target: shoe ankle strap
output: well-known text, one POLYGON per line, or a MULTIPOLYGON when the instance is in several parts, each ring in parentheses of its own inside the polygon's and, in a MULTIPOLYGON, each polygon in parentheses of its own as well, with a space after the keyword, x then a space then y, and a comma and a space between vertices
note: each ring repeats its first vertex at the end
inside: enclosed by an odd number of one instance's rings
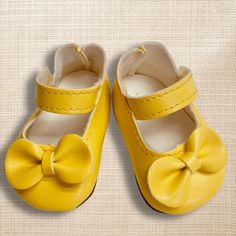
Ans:
MULTIPOLYGON (((91 112, 94 108, 96 104, 100 89, 100 83, 92 87, 81 89, 63 89, 47 85, 43 83, 38 79, 36 81, 36 105, 41 109, 45 111, 56 113, 65 114, 79 114, 91 112)), ((48 78, 51 79, 53 78, 48 78)))
POLYGON ((157 118, 165 116, 175 112, 187 106, 193 102, 197 95, 197 90, 194 83, 191 73, 187 74, 187 75, 170 86, 162 90, 147 96, 141 97, 126 97, 126 100, 135 117, 139 120, 145 120, 157 118))

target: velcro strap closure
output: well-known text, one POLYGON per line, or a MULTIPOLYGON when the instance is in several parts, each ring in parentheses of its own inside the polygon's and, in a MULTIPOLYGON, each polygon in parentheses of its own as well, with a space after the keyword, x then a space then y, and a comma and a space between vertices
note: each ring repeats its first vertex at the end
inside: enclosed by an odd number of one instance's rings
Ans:
POLYGON ((136 119, 141 120, 146 120, 155 118, 162 117, 175 112, 185 107, 193 102, 197 95, 197 90, 191 74, 190 73, 172 85, 162 90, 147 96, 143 97, 126 97, 126 100, 136 119))
POLYGON ((36 103, 39 108, 46 111, 55 113, 66 114, 79 114, 91 112, 94 108, 96 104, 100 88, 100 84, 89 88, 81 89, 73 89, 71 90, 48 86, 43 84, 36 80, 36 103))

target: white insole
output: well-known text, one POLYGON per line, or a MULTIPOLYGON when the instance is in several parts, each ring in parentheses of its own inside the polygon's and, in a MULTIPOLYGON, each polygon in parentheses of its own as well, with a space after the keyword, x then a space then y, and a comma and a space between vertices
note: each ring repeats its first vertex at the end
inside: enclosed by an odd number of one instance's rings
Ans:
MULTIPOLYGON (((195 124, 192 120, 187 114, 183 108, 182 110, 166 116, 160 118, 156 118, 151 120, 137 120, 138 127, 143 139, 148 146, 152 149, 159 152, 166 152, 171 150, 175 148, 179 144, 183 143, 194 129, 195 128, 195 124)), ((134 75, 125 77, 124 82, 126 86, 127 92, 130 96, 136 97, 143 96, 153 93, 164 88, 164 86, 156 80, 150 77, 143 75, 136 74, 134 75)))
MULTIPOLYGON (((56 145, 58 142, 64 135, 72 133, 82 135, 86 126, 90 113, 74 115, 69 115, 59 114, 43 111, 37 118, 33 124, 27 132, 27 138, 37 143, 44 144, 52 144, 56 145)), ((89 71, 78 71, 72 73, 68 75, 63 78, 58 82, 57 87, 67 89, 76 89, 85 88, 93 86, 98 80, 98 76, 96 73, 89 71)))

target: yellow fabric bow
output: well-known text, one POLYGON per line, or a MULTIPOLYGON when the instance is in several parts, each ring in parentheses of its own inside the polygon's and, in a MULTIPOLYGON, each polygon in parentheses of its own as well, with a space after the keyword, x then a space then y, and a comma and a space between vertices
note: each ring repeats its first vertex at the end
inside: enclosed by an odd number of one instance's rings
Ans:
POLYGON ((181 157, 177 158, 173 156, 168 156, 162 157, 153 162, 148 171, 148 186, 153 197, 161 203, 168 207, 176 208, 184 205, 188 198, 191 190, 195 186, 192 186, 191 181, 192 177, 196 172, 200 172, 210 176, 211 174, 216 172, 225 166, 227 157, 225 145, 217 134, 211 129, 207 127, 202 127, 195 130, 190 136, 185 145, 185 152, 181 157))
POLYGON ((10 184, 16 189, 22 190, 30 188, 40 182, 44 176, 54 176, 61 181, 68 184, 79 184, 87 177, 91 161, 91 154, 87 145, 82 138, 74 134, 70 134, 65 136, 61 139, 56 147, 49 145, 38 145, 28 140, 22 139, 16 140, 10 147, 7 154, 5 162, 5 169, 7 178, 10 184))

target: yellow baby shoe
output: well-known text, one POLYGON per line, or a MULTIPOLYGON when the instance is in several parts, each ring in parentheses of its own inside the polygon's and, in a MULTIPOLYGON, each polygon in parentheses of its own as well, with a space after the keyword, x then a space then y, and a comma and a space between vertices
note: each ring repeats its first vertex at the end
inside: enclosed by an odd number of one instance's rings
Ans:
POLYGON ((224 179, 227 155, 225 145, 218 135, 206 124, 193 102, 197 95, 197 91, 190 70, 183 66, 178 70, 164 46, 159 43, 150 42, 129 51, 124 54, 119 61, 117 68, 117 77, 113 90, 113 107, 116 118, 128 148, 137 182, 143 197, 152 208, 159 211, 172 214, 182 214, 197 208, 212 198, 218 191, 224 179))
POLYGON ((5 159, 5 168, 6 176, 10 184, 16 191, 19 196, 32 206, 39 209, 50 211, 65 211, 73 209, 80 205, 91 195, 95 185, 99 169, 101 152, 104 138, 108 122, 110 105, 109 84, 105 69, 106 61, 103 49, 94 43, 81 48, 74 44, 70 44, 61 48, 56 52, 55 59, 55 70, 52 76, 47 68, 39 74, 36 80, 36 102, 37 108, 25 125, 19 135, 18 139, 10 146, 5 159))

